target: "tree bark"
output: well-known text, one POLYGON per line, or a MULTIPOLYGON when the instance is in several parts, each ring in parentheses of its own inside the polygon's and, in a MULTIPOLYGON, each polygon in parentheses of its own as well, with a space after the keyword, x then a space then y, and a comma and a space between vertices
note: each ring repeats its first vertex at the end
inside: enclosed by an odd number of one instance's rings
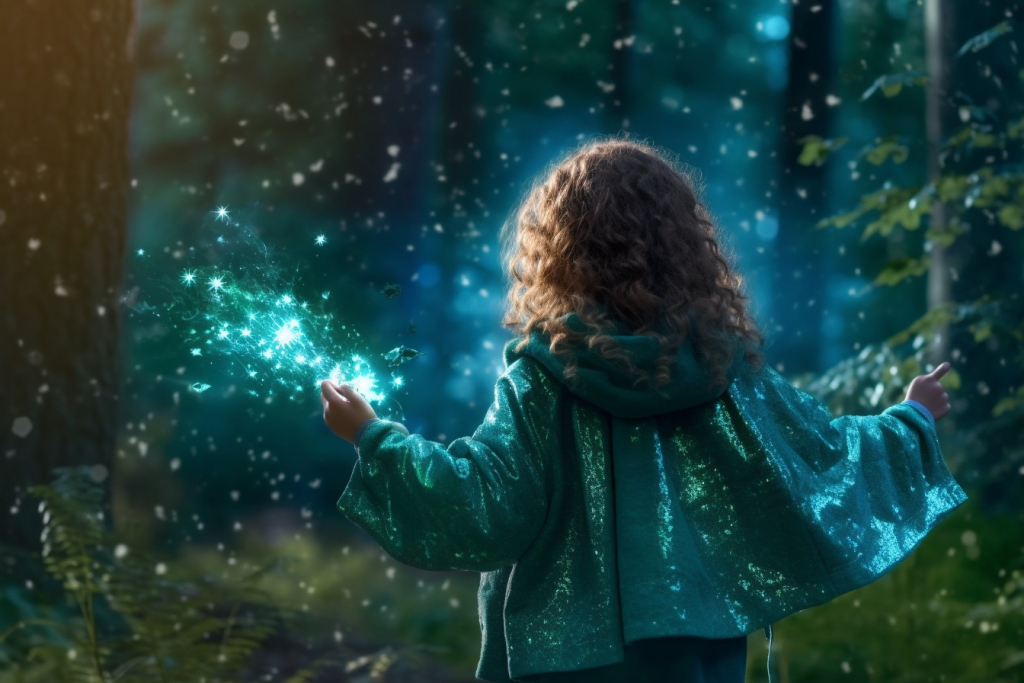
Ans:
POLYGON ((612 53, 610 59, 610 80, 615 86, 611 94, 608 114, 612 131, 628 131, 630 110, 630 69, 634 20, 634 12, 631 0, 616 0, 614 10, 615 28, 612 53))
POLYGON ((786 372, 805 372, 817 370, 822 356, 821 331, 825 278, 822 271, 828 237, 827 231, 815 230, 815 224, 826 215, 826 175, 821 167, 799 165, 798 159, 803 147, 798 141, 809 134, 829 138, 833 116, 826 97, 832 92, 835 69, 835 5, 827 0, 819 3, 802 2, 792 5, 788 77, 783 125, 782 174, 780 178, 779 227, 776 243, 778 263, 773 334, 784 340, 786 372))
MULTIPOLYGON (((34 549, 38 547, 38 514, 26 491, 31 485, 48 482, 53 467, 94 464, 97 479, 105 478, 113 457, 117 414, 119 321, 117 299, 122 278, 129 179, 128 137, 132 68, 133 13, 131 0, 97 0, 87 3, 46 0, 6 0, 0 4, 0 63, 5 67, 0 83, 0 302, 0 445, 0 543, 34 549)), ((10 559, 0 565, 10 570, 10 559)))
MULTIPOLYGON (((928 176, 930 182, 935 182, 943 170, 940 157, 941 144, 947 133, 946 123, 949 107, 947 96, 949 72, 949 61, 955 49, 953 42, 953 0, 926 0, 925 8, 927 64, 929 79, 926 95, 926 126, 928 146, 928 176)), ((931 247, 927 286, 927 306, 929 310, 949 303, 951 299, 950 271, 946 247, 932 243, 931 247)), ((947 360, 950 346, 948 326, 944 325, 936 329, 936 334, 930 353, 930 360, 936 364, 947 360)), ((931 230, 939 234, 946 226, 946 207, 936 199, 931 212, 931 230)))

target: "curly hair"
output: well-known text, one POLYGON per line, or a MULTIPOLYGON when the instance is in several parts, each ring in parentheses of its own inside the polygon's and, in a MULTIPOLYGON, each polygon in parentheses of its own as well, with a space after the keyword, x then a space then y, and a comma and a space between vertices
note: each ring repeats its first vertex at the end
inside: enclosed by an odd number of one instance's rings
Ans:
POLYGON ((534 329, 548 336, 550 352, 566 358, 565 378, 574 383, 578 366, 574 350, 582 344, 627 372, 634 385, 657 390, 670 381, 670 371, 676 352, 692 332, 692 346, 711 378, 710 387, 728 385, 727 370, 734 358, 735 338, 743 339, 744 358, 756 371, 763 363, 763 337, 746 310, 741 277, 734 273, 721 247, 713 220, 698 196, 699 185, 666 154, 646 144, 624 139, 590 141, 553 164, 553 168, 535 181, 522 204, 501 230, 502 260, 511 279, 503 325, 522 337, 515 350, 522 350, 534 329), (610 336, 618 322, 633 334, 655 337, 660 349, 653 381, 610 336), (585 334, 570 328, 564 317, 573 312, 591 330, 585 334))

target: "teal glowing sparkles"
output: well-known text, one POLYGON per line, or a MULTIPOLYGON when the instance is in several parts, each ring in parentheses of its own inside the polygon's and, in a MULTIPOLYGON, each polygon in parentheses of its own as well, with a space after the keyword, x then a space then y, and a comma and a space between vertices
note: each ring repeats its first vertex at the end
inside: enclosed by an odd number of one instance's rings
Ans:
POLYGON ((190 388, 197 393, 201 393, 212 387, 211 385, 199 382, 197 382, 190 385, 190 388))
POLYGON ((181 286, 173 288, 173 300, 164 304, 183 349, 195 356, 187 370, 200 374, 206 384, 229 386, 244 381, 241 391, 270 403, 277 399, 316 401, 320 382, 327 378, 354 387, 383 414, 397 405, 386 394, 403 383, 394 381, 394 375, 377 378, 371 363, 362 336, 328 307, 328 293, 316 279, 303 280, 309 269, 302 263, 270 260, 270 253, 283 254, 282 250, 272 250, 258 240, 244 213, 230 212, 223 205, 212 211, 208 227, 213 246, 207 263, 189 263, 184 270, 169 260, 164 266, 171 269, 181 286))
POLYGON ((322 246, 326 243, 326 239, 325 235, 321 234, 316 237, 315 242, 316 246, 322 246))
POLYGON ((404 382, 404 380, 402 376, 395 376, 392 381, 392 382, 395 387, 399 387, 403 386, 404 382))
POLYGON ((298 321, 294 319, 278 328, 275 335, 275 339, 280 346, 285 346, 296 340, 301 333, 298 321))
POLYGON ((143 256, 145 253, 144 249, 141 249, 141 248, 137 250, 137 255, 139 256, 143 256))

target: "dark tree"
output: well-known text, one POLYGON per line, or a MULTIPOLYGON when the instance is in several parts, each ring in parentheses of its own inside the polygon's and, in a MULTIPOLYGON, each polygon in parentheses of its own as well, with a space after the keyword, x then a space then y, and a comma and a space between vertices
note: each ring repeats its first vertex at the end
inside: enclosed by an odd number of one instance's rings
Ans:
POLYGON ((827 178, 821 167, 799 165, 798 160, 803 147, 798 141, 812 134, 828 139, 832 116, 827 98, 832 92, 835 69, 834 51, 836 42, 834 2, 792 4, 789 44, 789 72, 783 123, 779 208, 780 222, 777 243, 779 269, 775 294, 774 317, 777 328, 771 331, 785 341, 787 372, 813 371, 817 368, 821 347, 820 323, 825 279, 822 264, 825 254, 826 232, 815 230, 815 223, 826 215, 827 178))
POLYGON ((631 79, 630 69, 631 63, 631 47, 634 24, 634 15, 632 0, 616 0, 614 7, 615 37, 609 66, 611 83, 616 86, 611 95, 611 105, 608 109, 611 131, 616 131, 628 128, 627 122, 630 114, 630 99, 628 91, 631 79))
MULTIPOLYGON (((122 276, 129 180, 128 127, 132 79, 133 21, 131 0, 98 0, 88 3, 47 0, 7 0, 0 5, 0 191, 0 388, 0 444, 0 542, 36 548, 35 504, 26 499, 27 486, 48 481, 53 467, 83 464, 110 467, 113 455, 117 413, 119 316, 117 303, 122 276)), ((106 470, 96 468, 100 479, 106 470)))

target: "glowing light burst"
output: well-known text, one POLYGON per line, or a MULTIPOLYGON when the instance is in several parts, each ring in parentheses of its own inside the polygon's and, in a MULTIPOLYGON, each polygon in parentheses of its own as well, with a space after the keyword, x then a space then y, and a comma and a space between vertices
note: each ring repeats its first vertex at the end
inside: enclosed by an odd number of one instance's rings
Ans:
MULTIPOLYGON (((271 260, 270 254, 286 255, 282 248, 270 249, 257 238, 247 212, 230 211, 222 205, 209 213, 207 263, 160 263, 155 251, 153 268, 166 268, 172 282, 171 298, 161 306, 171 321, 183 366, 187 369, 190 392, 203 393, 211 386, 238 387, 241 392, 267 403, 280 399, 316 402, 320 383, 326 379, 348 384, 373 403, 381 416, 401 407, 387 395, 405 385, 402 379, 391 373, 378 379, 373 368, 383 368, 387 359, 366 360, 361 354, 366 348, 363 337, 332 310, 333 296, 309 274, 307 264, 291 259, 271 260)), ((314 238, 315 246, 325 246, 328 237, 318 233, 314 238)))
POLYGON ((301 333, 298 321, 294 319, 279 327, 275 334, 275 339, 279 346, 285 346, 296 340, 301 333))
POLYGON ((347 376, 340 365, 335 365, 327 378, 337 384, 347 383, 369 401, 381 401, 385 395, 376 389, 377 380, 365 365, 364 361, 358 356, 353 356, 351 368, 347 376))

